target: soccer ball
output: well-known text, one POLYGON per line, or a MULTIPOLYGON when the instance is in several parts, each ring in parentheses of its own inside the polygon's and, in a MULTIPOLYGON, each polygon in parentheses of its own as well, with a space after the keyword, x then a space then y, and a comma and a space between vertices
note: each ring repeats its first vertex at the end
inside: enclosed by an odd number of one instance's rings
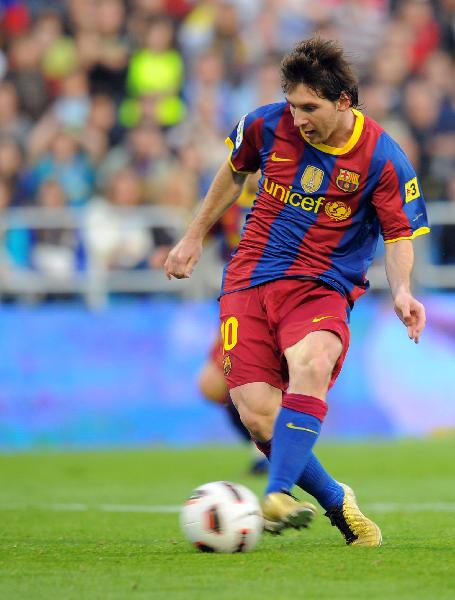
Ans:
POLYGON ((224 481, 218 481, 205 484, 195 489, 182 508, 180 516, 180 524, 185 537, 199 550, 203 552, 215 552, 226 553, 245 552, 250 550, 256 545, 263 531, 263 519, 261 509, 257 498, 249 489, 242 485, 224 481))

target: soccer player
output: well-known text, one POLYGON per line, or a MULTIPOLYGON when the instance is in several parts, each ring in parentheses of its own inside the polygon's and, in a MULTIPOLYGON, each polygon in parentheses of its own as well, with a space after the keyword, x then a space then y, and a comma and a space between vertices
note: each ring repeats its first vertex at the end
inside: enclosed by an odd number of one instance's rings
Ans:
POLYGON ((429 231, 423 198, 415 172, 401 149, 378 124, 357 110, 359 85, 337 42, 313 38, 301 42, 282 60, 281 73, 285 102, 263 106, 244 116, 227 140, 232 154, 216 175, 202 207, 182 239, 170 253, 164 266, 168 277, 189 277, 202 251, 202 238, 239 194, 247 173, 262 170, 257 196, 236 254, 225 269, 219 311, 224 334, 225 370, 231 396, 245 425, 270 459, 269 477, 262 510, 268 530, 306 526, 314 514, 314 507, 291 496, 294 483, 315 497, 349 545, 380 546, 382 538, 380 528, 360 511, 354 493, 347 485, 338 482, 324 469, 313 452, 327 410, 326 395, 340 371, 348 348, 350 312, 355 302, 368 288, 367 270, 372 261, 380 231, 385 241, 385 266, 395 311, 413 342, 418 342, 425 324, 425 307, 413 297, 409 283, 413 264, 412 238, 429 231))

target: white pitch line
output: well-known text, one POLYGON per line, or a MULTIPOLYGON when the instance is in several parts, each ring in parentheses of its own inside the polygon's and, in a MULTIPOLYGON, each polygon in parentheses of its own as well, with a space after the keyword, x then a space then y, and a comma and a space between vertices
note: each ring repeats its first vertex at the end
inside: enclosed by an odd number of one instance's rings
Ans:
POLYGON ((133 505, 111 504, 103 504, 98 507, 94 507, 100 510, 108 512, 114 512, 151 513, 174 513, 179 512, 181 507, 176 505, 133 505))
MULTIPOLYGON (((152 514, 167 513, 178 513, 182 508, 178 505, 145 505, 123 504, 102 504, 94 505, 83 503, 29 503, 19 502, 17 503, 10 503, 0 504, 0 511, 34 509, 52 511, 75 512, 80 512, 92 510, 99 511, 117 513, 148 513, 152 514)), ((425 512, 455 512, 455 503, 441 502, 433 503, 367 503, 361 506, 364 510, 379 513, 385 513, 402 512, 406 513, 425 512)))
POLYGON ((372 503, 364 505, 366 508, 374 512, 430 512, 455 512, 455 503, 439 502, 435 502, 433 503, 372 503))

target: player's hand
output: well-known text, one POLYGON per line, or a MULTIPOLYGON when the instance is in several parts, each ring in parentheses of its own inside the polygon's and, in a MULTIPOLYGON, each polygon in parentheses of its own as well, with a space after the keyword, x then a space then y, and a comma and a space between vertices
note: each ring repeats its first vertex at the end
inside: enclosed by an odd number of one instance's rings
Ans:
POLYGON ((169 253, 165 262, 164 267, 165 272, 168 279, 174 277, 178 279, 187 278, 192 274, 194 268, 202 253, 202 240, 198 238, 189 238, 185 236, 178 243, 169 253))
POLYGON ((397 315, 407 328, 408 337, 416 343, 418 343, 422 332, 425 326, 426 318, 424 306, 418 301, 408 292, 399 292, 394 299, 394 307, 397 315))

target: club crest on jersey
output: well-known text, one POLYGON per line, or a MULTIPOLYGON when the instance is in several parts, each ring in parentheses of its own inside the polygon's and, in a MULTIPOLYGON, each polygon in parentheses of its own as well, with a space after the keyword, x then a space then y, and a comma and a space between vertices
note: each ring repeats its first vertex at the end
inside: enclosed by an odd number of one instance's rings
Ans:
POLYGON ((350 207, 345 203, 341 201, 334 201, 326 203, 325 207, 325 211, 328 216, 333 220, 337 221, 341 221, 345 220, 349 218, 352 212, 350 207))
POLYGON ((349 170, 340 168, 338 175, 336 179, 336 184, 338 188, 345 192, 350 193, 354 192, 358 189, 359 185, 360 174, 349 170))
POLYGON ((232 368, 232 363, 229 354, 227 354, 224 356, 223 363, 223 371, 225 376, 229 375, 230 372, 232 368))
POLYGON ((324 176, 324 172, 320 169, 309 164, 305 169, 305 170, 301 178, 301 182, 302 188, 305 192, 310 193, 316 192, 321 186, 324 176))

